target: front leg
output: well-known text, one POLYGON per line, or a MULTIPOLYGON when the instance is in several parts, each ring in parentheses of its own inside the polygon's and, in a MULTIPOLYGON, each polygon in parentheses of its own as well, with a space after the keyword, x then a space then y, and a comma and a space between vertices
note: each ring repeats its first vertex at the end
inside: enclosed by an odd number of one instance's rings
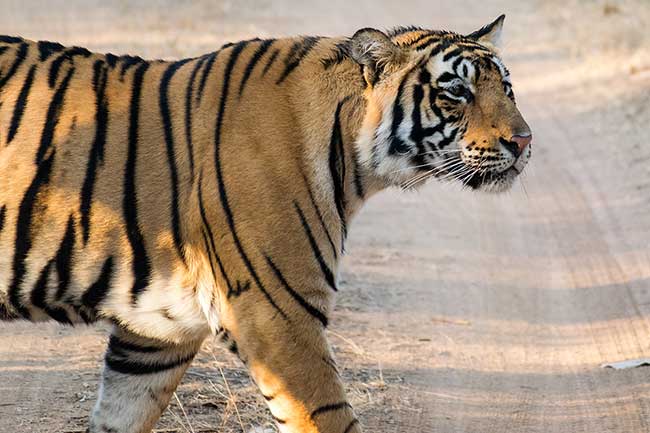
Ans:
POLYGON ((303 306, 296 308, 295 299, 288 299, 293 303, 272 305, 257 292, 235 299, 230 303, 227 336, 231 341, 231 347, 248 366, 252 377, 260 389, 282 433, 360 433, 361 429, 351 406, 347 401, 339 373, 332 358, 323 323, 303 306))

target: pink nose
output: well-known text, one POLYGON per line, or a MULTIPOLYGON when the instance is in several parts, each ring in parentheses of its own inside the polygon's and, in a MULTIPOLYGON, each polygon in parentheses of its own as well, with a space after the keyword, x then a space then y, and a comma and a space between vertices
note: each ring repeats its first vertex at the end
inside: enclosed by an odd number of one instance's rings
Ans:
POLYGON ((532 142, 532 134, 528 134, 526 135, 514 135, 511 139, 512 142, 516 143, 518 147, 519 153, 522 153, 525 148, 532 142))

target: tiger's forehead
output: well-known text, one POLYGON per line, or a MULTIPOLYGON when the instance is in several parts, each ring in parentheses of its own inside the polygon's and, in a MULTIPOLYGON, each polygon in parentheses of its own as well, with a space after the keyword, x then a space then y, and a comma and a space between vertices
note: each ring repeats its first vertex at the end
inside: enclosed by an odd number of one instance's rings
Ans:
POLYGON ((504 71, 503 75, 507 75, 505 67, 495 51, 484 45, 474 40, 462 35, 453 32, 429 30, 413 27, 400 27, 389 32, 389 35, 394 43, 404 48, 408 48, 421 55, 423 59, 434 57, 442 54, 444 62, 452 60, 461 62, 460 57, 476 64, 477 67, 484 67, 490 61, 504 71))
POLYGON ((497 75, 507 80, 509 77, 509 73, 503 62, 493 50, 475 41, 457 33, 442 31, 435 31, 411 27, 404 27, 392 30, 389 34, 394 43, 402 47, 410 49, 421 57, 419 63, 435 74, 451 73, 469 81, 474 81, 483 76, 497 75))
POLYGON ((445 31, 429 30, 410 27, 401 27, 393 30, 389 32, 389 36, 394 43, 402 47, 409 48, 416 51, 426 53, 429 49, 433 49, 437 52, 443 51, 451 47, 474 53, 479 56, 484 55, 495 55, 494 51, 474 40, 457 33, 445 31))

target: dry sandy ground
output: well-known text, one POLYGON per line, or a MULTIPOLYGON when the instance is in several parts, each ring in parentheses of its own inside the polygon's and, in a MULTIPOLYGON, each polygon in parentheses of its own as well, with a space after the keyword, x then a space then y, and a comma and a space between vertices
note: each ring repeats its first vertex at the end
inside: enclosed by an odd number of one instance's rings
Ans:
MULTIPOLYGON (((175 1, 1 0, 0 32, 152 57, 178 57, 210 51, 227 40, 294 33, 350 34, 359 27, 407 24, 471 31, 503 12, 508 12, 505 57, 512 71, 521 109, 535 132, 535 152, 525 183, 506 196, 482 196, 433 183, 418 193, 387 192, 373 199, 354 223, 342 274, 343 285, 330 333, 352 397, 366 432, 569 433, 650 433, 650 370, 642 368, 620 371, 599 368, 602 363, 650 356, 650 147, 648 137, 650 118, 650 2, 634 0, 606 4, 602 1, 433 0, 300 2, 296 0, 175 1)), ((94 399, 105 337, 102 329, 0 324, 0 433, 81 432, 94 399)), ((244 432, 268 422, 268 416, 241 366, 215 344, 208 344, 184 381, 159 430, 169 432, 244 432)))

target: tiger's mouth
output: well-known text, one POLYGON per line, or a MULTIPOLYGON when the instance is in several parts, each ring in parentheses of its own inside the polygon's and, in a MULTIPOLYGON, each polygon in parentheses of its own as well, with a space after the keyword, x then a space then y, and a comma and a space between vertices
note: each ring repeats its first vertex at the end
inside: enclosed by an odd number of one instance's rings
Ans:
POLYGON ((524 150, 518 158, 514 160, 510 166, 500 171, 493 171, 475 172, 466 182, 467 186, 475 190, 480 190, 497 193, 509 190, 512 186, 515 180, 524 170, 531 155, 531 146, 529 145, 524 150))
POLYGON ((480 169, 471 165, 459 155, 452 156, 448 156, 440 163, 435 166, 427 165, 425 172, 408 181, 401 186, 405 189, 415 188, 424 184, 428 178, 436 178, 441 181, 453 182, 460 183, 462 188, 468 188, 487 192, 496 193, 503 192, 509 190, 517 177, 523 172, 527 164, 531 154, 530 145, 510 165, 501 170, 480 169))

